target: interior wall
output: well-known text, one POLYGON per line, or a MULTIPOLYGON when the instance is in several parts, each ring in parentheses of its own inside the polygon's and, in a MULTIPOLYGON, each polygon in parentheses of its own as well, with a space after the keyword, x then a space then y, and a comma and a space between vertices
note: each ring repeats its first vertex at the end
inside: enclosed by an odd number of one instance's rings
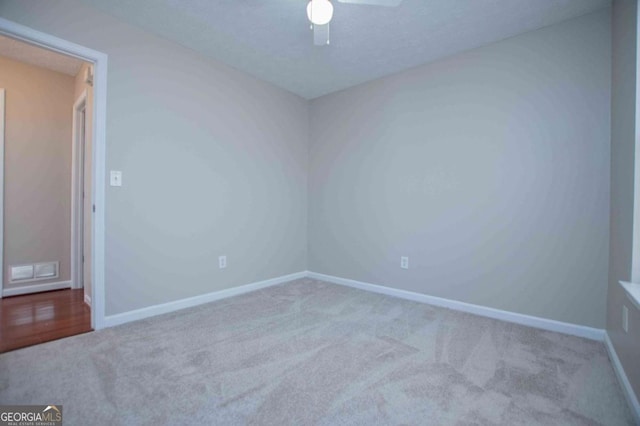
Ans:
POLYGON ((316 271, 583 325, 604 327, 608 252, 610 44, 610 13, 605 10, 312 101, 310 125, 306 101, 177 45, 130 26, 74 0, 43 3, 27 0, 0 3, 1 16, 109 54, 107 169, 123 170, 124 187, 107 189, 106 308, 109 315, 302 270, 307 268, 316 271), (229 257, 229 268, 219 271, 214 262, 221 253, 229 257), (410 256, 410 270, 399 270, 399 256, 410 256), (307 157, 309 153, 309 199, 307 206, 307 157), (311 132, 310 154, 307 150, 308 125, 311 132))
POLYGON ((640 396, 640 313, 627 297, 624 289, 619 285, 619 281, 631 281, 633 242, 634 183, 634 162, 636 138, 636 104, 637 16, 638 12, 636 0, 614 0, 612 10, 612 51, 611 146, 611 181, 610 260, 609 284, 608 288, 607 331, 619 358, 636 394, 640 396), (629 314, 629 333, 625 333, 622 328, 622 305, 628 306, 629 314))
POLYGON ((123 186, 106 188, 106 314, 111 315, 301 271, 306 269, 308 108, 304 99, 256 79, 221 63, 206 58, 184 47, 128 25, 75 0, 48 2, 28 0, 0 2, 0 16, 33 28, 108 54, 108 77, 106 143, 107 170, 120 170, 123 174, 123 186), (227 269, 217 269, 217 258, 226 254, 228 263, 227 269))
POLYGON ((312 271, 575 324, 604 328, 608 263, 610 100, 611 71, 610 10, 605 10, 525 34, 311 101, 309 198, 309 267, 312 271), (400 256, 409 256, 409 270, 400 269, 400 256))
POLYGON ((4 267, 3 276, 5 289, 61 281, 68 281, 70 277, 70 232, 72 111, 74 83, 73 77, 46 69, 19 62, 0 56, 0 87, 6 88, 5 119, 4 209, 4 267), (48 280, 9 284, 8 273, 10 265, 27 264, 59 260, 59 278, 48 280))
POLYGON ((92 253, 91 246, 91 236, 92 229, 91 225, 92 215, 92 180, 93 130, 93 104, 94 102, 92 85, 86 82, 86 70, 92 66, 84 62, 74 80, 74 104, 86 90, 85 125, 85 154, 84 177, 84 189, 85 195, 83 209, 84 213, 83 224, 83 235, 84 239, 83 250, 84 259, 83 272, 83 283, 85 296, 91 298, 92 282, 91 276, 92 268, 91 257, 92 253))

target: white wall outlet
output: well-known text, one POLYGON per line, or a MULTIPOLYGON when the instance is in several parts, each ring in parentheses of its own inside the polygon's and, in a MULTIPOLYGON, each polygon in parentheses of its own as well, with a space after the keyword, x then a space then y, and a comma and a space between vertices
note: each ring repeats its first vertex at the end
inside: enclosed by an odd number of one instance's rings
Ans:
POLYGON ((222 269, 226 268, 227 266, 227 260, 226 256, 219 256, 219 268, 222 269))
POLYGON ((113 170, 111 171, 110 172, 110 185, 113 186, 122 186, 122 172, 113 170))
POLYGON ((401 257, 400 266, 403 269, 409 269, 409 258, 407 257, 401 257))
POLYGON ((627 333, 628 333, 629 324, 628 323, 628 309, 624 304, 622 307, 622 327, 626 334, 627 333))

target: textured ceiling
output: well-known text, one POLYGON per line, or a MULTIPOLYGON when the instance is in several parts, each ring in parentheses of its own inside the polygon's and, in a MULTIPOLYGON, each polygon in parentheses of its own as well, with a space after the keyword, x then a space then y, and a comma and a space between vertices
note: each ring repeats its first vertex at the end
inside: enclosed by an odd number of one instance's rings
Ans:
POLYGON ((442 57, 500 40, 517 34, 546 26, 608 6, 610 0, 405 0, 396 8, 346 4, 334 1, 334 18, 331 24, 331 45, 314 47, 305 12, 307 0, 83 0, 88 3, 121 19, 193 49, 309 99, 429 62, 442 57))
POLYGON ((11 59, 72 76, 76 76, 82 64, 81 60, 38 47, 0 35, 0 55, 11 59))

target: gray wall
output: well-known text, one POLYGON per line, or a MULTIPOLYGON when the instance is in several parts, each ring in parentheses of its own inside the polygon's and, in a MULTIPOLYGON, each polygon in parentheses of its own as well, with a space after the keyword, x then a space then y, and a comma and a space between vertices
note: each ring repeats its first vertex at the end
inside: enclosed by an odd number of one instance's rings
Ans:
POLYGON ((4 190, 4 267, 3 276, 5 289, 70 280, 70 258, 71 228, 70 224, 71 186, 72 111, 74 83, 73 77, 46 69, 19 62, 0 56, 0 88, 6 88, 4 190), (26 264, 59 260, 60 277, 55 279, 11 284, 8 279, 10 265, 26 264))
POLYGON ((192 51, 116 20, 76 1, 66 0, 51 2, 29 0, 0 2, 0 16, 109 54, 107 117, 107 170, 123 170, 123 187, 107 187, 106 224, 106 314, 110 315, 304 270, 306 266, 306 209, 308 125, 307 104, 305 100, 217 62, 206 59, 192 51), (228 255, 228 269, 218 270, 217 256, 228 255))
POLYGON ((618 281, 631 281, 633 236, 634 184, 634 162, 636 122, 636 78, 637 4, 636 0, 615 0, 613 4, 612 49, 613 57, 612 66, 611 137, 611 181, 610 264, 608 299, 607 331, 636 394, 640 396, 640 313, 628 299, 618 281), (622 330, 622 304, 629 308, 629 335, 622 330))
POLYGON ((311 126, 309 195, 309 270, 318 272, 571 323, 604 328, 608 263, 610 98, 610 10, 605 10, 533 32, 311 101, 311 126), (399 269, 400 256, 410 256, 410 270, 399 269))
POLYGON ((73 0, 50 2, 30 0, 0 2, 1 16, 109 54, 107 169, 123 170, 124 187, 107 189, 107 311, 109 315, 306 269, 598 328, 604 326, 608 261, 609 183, 610 15, 606 10, 455 56, 419 68, 315 100, 309 108, 304 100, 179 46, 132 27, 73 0), (229 268, 220 271, 215 264, 218 254, 229 255, 229 268), (410 256, 411 269, 399 269, 399 256, 410 256))

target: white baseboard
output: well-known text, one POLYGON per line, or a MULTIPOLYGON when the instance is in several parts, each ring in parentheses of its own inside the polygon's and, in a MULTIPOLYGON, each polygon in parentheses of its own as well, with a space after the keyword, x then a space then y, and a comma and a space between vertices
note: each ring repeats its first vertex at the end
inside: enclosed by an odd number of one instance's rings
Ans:
POLYGON ((87 294, 85 292, 84 297, 84 303, 91 307, 91 297, 87 294))
POLYGON ((26 294, 56 290, 70 288, 71 286, 71 281, 62 281, 58 282, 49 283, 41 284, 36 284, 10 288, 4 288, 2 291, 2 297, 14 296, 26 294))
POLYGON ((146 318, 171 312, 227 298, 243 294, 279 284, 306 277, 306 272, 303 271, 262 281, 209 293, 166 303, 152 306, 114 315, 104 317, 104 327, 110 327, 146 318))
POLYGON ((640 425, 640 403, 625 372, 621 362, 618 357, 612 342, 608 334, 605 332, 605 344, 616 375, 634 416, 636 423, 640 425))
POLYGON ((418 293, 384 286, 312 272, 307 271, 307 276, 311 278, 395 297, 442 307, 464 312, 541 329, 572 335, 598 341, 604 341, 605 330, 600 329, 517 313, 497 309, 418 293))

